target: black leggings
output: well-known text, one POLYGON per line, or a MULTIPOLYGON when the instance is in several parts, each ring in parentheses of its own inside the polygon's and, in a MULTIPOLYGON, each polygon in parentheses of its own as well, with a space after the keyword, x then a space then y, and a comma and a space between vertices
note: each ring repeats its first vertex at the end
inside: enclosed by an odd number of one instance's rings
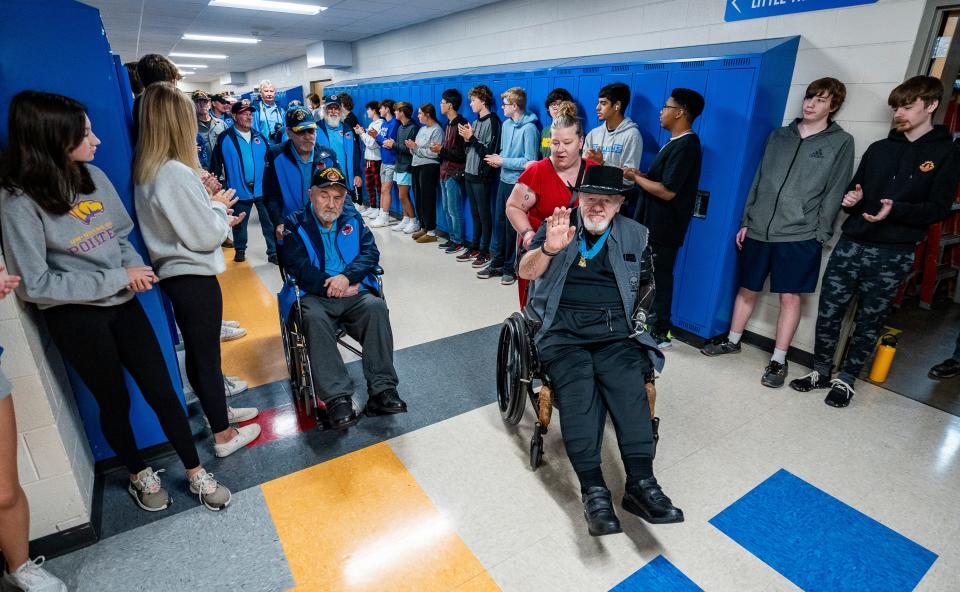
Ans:
POLYGON ((491 235, 493 226, 492 221, 490 198, 491 182, 475 181, 468 179, 464 181, 466 192, 469 200, 473 222, 473 231, 470 249, 485 253, 489 251, 491 235))
POLYGON ((229 428, 225 390, 221 368, 220 334, 223 306, 221 289, 215 276, 183 275, 161 280, 160 286, 171 301, 178 326, 183 336, 186 372, 189 381, 215 434, 229 428))
POLYGON ((437 222, 436 209, 437 193, 440 171, 440 163, 427 164, 411 167, 416 210, 423 228, 428 231, 435 231, 437 222))
POLYGON ((138 385, 146 401, 156 414, 163 431, 187 470, 198 467, 200 463, 186 415, 178 399, 154 331, 138 300, 134 298, 124 304, 106 307, 76 304, 61 305, 45 310, 44 315, 52 338, 65 361, 69 363, 89 389, 98 403, 100 414, 99 418, 104 437, 132 475, 147 468, 137 446, 129 419, 131 401, 124 381, 123 368, 127 369, 138 385))

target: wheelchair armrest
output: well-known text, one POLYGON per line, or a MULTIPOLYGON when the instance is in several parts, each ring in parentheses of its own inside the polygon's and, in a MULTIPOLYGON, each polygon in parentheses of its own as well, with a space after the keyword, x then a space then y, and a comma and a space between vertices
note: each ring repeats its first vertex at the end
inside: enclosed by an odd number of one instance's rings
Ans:
POLYGON ((380 276, 384 275, 384 271, 382 267, 379 265, 375 265, 372 271, 373 273, 374 274, 380 276))

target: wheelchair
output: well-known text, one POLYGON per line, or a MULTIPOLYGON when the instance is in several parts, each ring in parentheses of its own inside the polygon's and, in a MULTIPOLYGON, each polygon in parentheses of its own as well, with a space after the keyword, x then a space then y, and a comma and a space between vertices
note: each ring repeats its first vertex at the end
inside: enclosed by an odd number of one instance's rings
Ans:
MULTIPOLYGON (((561 396, 551 387, 549 378, 541 364, 534 339, 537 328, 522 312, 515 312, 503 322, 499 336, 497 358, 497 384, 498 405, 503 423, 512 426, 517 425, 523 417, 525 401, 529 401, 536 418, 534 432, 530 440, 529 463, 532 470, 537 470, 543 459, 543 435, 547 433, 553 408, 561 406, 561 396)), ((633 337, 646 331, 648 317, 646 312, 652 304, 655 288, 651 268, 642 270, 641 277, 643 292, 637 296, 637 303, 631 321, 633 328, 633 337)), ((656 397, 655 371, 644 376, 644 387, 649 401, 653 435, 655 448, 659 439, 659 419, 654 414, 656 397)))
MULTIPOLYGON (((281 336, 294 404, 307 415, 315 418, 318 430, 329 429, 325 404, 318 396, 313 382, 308 344, 305 333, 301 302, 302 291, 297 287, 296 279, 288 275, 281 266, 280 270, 283 281, 283 287, 277 295, 281 336)), ((348 341, 346 331, 339 326, 336 336, 338 344, 359 357, 363 357, 359 347, 348 341)), ((384 271, 380 266, 376 266, 373 272, 376 278, 377 288, 382 298, 384 292, 382 277, 384 271)))

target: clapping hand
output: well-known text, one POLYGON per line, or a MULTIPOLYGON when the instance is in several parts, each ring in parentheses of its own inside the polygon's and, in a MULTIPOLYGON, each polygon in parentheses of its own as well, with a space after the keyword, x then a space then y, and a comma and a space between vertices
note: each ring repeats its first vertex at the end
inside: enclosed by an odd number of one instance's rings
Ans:
POLYGON ((545 249, 553 253, 558 253, 567 247, 572 241, 576 233, 576 227, 570 225, 570 220, 571 210, 565 207, 554 209, 554 213, 543 222, 547 226, 545 242, 543 246, 545 249))
POLYGON ((590 148, 584 153, 584 158, 592 161, 602 165, 604 161, 603 156, 601 150, 594 148, 590 148))
POLYGON ((206 171, 201 171, 200 178, 208 194, 212 197, 223 188, 216 176, 206 171))
MULTIPOLYGON (((238 216, 231 215, 233 214, 233 209, 227 209, 227 221, 229 227, 233 227, 240 223, 245 219, 246 214, 247 213, 243 212, 238 216)), ((282 241, 282 236, 277 239, 282 241)))
POLYGON ((156 276, 151 267, 147 266, 134 266, 126 269, 129 281, 126 287, 130 290, 136 292, 144 292, 152 289, 152 285, 158 282, 159 278, 156 276))
POLYGON ((4 298, 20 284, 21 279, 19 276, 4 274, 5 269, 4 265, 0 265, 0 299, 4 298))
POLYGON ((237 193, 234 189, 219 190, 213 195, 211 196, 211 200, 221 203, 228 209, 232 208, 234 204, 239 200, 233 196, 237 193))
POLYGON ((441 144, 437 143, 432 143, 429 147, 432 152, 438 155, 441 151, 441 144))
POLYGON ((393 139, 389 138, 383 141, 383 146, 389 149, 394 147, 395 142, 393 139))
POLYGON ((367 133, 371 138, 375 138, 379 135, 377 130, 373 128, 368 128, 367 133))
POLYGON ((469 123, 466 124, 458 124, 458 132, 462 138, 463 137, 465 141, 469 141, 473 135, 473 129, 469 123))
POLYGON ((410 139, 406 139, 405 142, 406 147, 411 150, 415 150, 417 147, 417 145, 415 141, 410 139))
POLYGON ((852 207, 858 203, 863 197, 863 191, 861 185, 857 184, 853 190, 847 192, 844 196, 842 202, 842 207, 852 207))
POLYGON ((863 218, 869 222, 874 223, 886 219, 892 209, 893 201, 889 199, 880 199, 881 207, 878 213, 874 215, 871 215, 867 213, 862 214, 863 218))
POLYGON ((484 157, 484 161, 489 165, 493 167, 497 167, 498 168, 502 166, 503 158, 498 154, 492 154, 484 157))
POLYGON ((363 128, 358 123, 353 129, 354 131, 358 136, 363 134, 363 128))

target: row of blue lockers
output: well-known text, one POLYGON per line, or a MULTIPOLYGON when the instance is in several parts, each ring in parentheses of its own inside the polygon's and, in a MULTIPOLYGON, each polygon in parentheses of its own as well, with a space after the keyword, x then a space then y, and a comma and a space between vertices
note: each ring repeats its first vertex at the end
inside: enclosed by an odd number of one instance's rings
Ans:
MULTIPOLYGON (((499 95, 511 87, 524 87, 528 98, 527 109, 537 115, 541 125, 550 125, 544 102, 552 88, 565 87, 574 97, 588 131, 599 124, 595 108, 599 90, 606 84, 620 81, 630 86, 633 97, 625 113, 637 123, 643 139, 641 170, 645 171, 670 135, 658 125, 660 110, 674 87, 695 89, 705 97, 706 109, 694 125, 703 145, 703 164, 697 208, 675 268, 676 288, 674 293, 673 324, 708 339, 728 330, 736 282, 736 254, 733 241, 748 190, 767 135, 781 123, 800 38, 786 38, 532 62, 338 82, 327 87, 326 94, 348 91, 353 96, 357 117, 365 118, 364 103, 388 99, 408 101, 416 107, 431 102, 438 110, 442 90, 456 87, 465 97, 459 114, 474 120, 466 99, 469 89, 483 83, 493 90, 497 112, 501 114, 499 95)), ((473 229, 468 208, 464 208, 468 229, 473 229)), ((438 200, 440 228, 445 231, 441 206, 438 200)), ((392 210, 398 211, 399 203, 395 197, 392 210)))

